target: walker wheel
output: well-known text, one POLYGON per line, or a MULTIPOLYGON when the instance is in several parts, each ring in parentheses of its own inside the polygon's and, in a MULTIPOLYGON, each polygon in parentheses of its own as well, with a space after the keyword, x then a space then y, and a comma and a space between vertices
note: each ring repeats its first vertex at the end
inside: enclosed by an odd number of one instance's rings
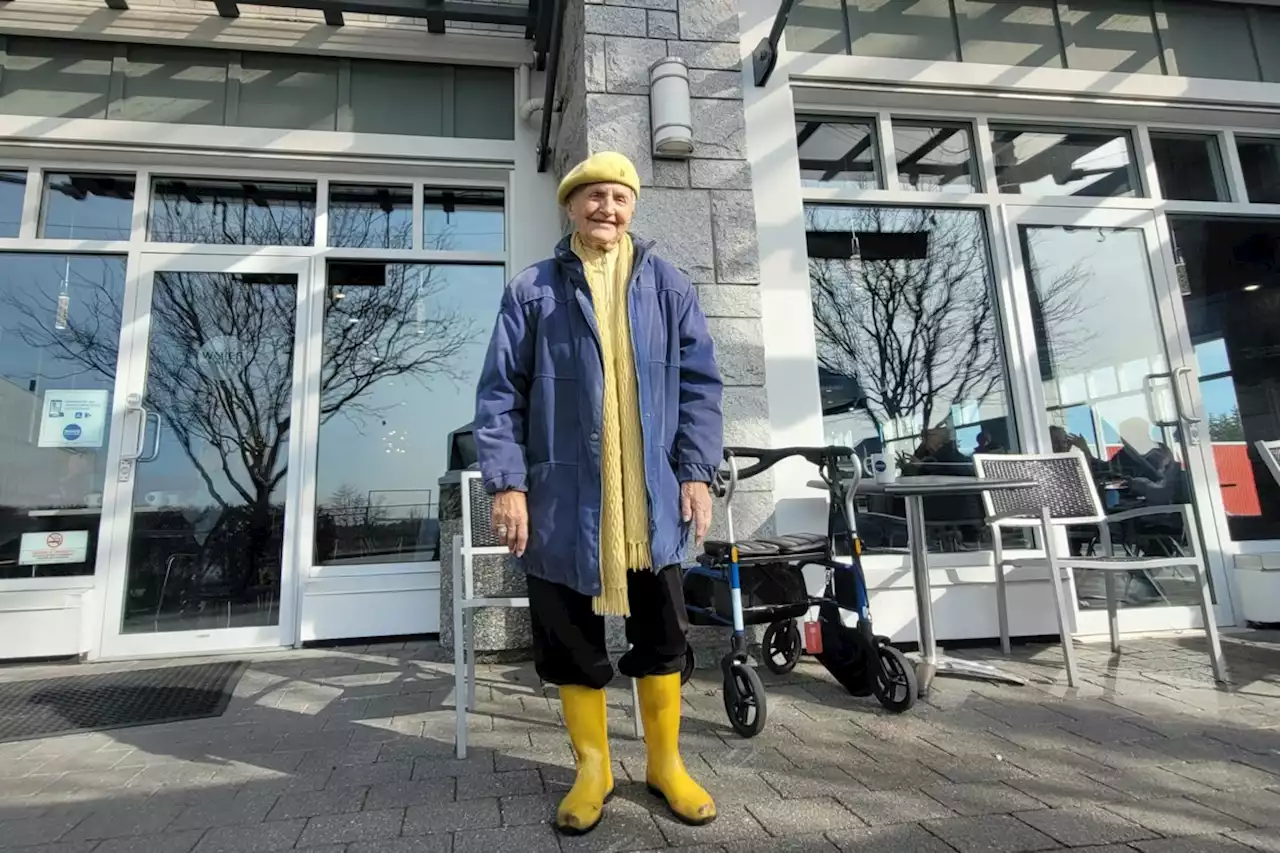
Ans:
POLYGON ((884 708, 895 714, 905 712, 913 706, 917 697, 918 687, 914 669, 904 654, 893 646, 883 645, 878 648, 880 668, 874 679, 874 693, 884 708))
POLYGON ((785 620, 771 623, 766 629, 762 639, 762 647, 765 666, 775 675, 784 675, 794 670, 800 658, 802 650, 802 642, 800 632, 794 620, 785 620))
POLYGON ((738 734, 745 738, 755 737, 763 728, 767 717, 766 702, 764 688, 758 675, 752 667, 744 663, 735 662, 731 666, 724 684, 724 705, 730 724, 738 734))
POLYGON ((690 681, 694 673, 696 666, 696 659, 694 650, 692 644, 687 644, 681 671, 681 684, 684 685, 690 681))

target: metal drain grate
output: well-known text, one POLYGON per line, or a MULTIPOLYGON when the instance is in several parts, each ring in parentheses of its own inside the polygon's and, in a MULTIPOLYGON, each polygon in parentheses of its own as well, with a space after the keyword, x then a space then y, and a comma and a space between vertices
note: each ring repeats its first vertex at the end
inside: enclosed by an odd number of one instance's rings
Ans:
POLYGON ((5 683, 0 683, 0 742, 212 717, 222 714, 245 666, 241 660, 206 664, 148 669, 5 683))

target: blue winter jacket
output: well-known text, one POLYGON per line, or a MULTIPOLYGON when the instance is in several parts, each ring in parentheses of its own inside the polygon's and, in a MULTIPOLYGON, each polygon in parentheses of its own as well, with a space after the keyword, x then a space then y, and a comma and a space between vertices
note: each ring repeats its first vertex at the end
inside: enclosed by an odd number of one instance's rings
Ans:
MULTIPOLYGON (((529 539, 522 563, 529 573, 589 595, 600 594, 601 445, 603 378, 598 326, 582 265, 565 238, 557 247, 554 257, 522 271, 507 285, 478 386, 474 437, 485 486, 490 493, 513 489, 528 491, 529 539)), ((689 530, 681 518, 679 482, 710 482, 722 456, 722 385, 704 315, 688 277, 654 253, 652 243, 637 239, 628 303, 639 390, 653 567, 681 562, 689 530)))

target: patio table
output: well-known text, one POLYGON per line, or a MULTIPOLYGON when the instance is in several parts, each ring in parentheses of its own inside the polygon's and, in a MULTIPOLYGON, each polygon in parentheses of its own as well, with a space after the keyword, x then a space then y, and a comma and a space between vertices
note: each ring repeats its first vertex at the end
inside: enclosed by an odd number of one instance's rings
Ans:
MULTIPOLYGON (((916 670, 920 697, 926 696, 936 675, 949 675, 1023 685, 1027 680, 985 663, 948 657, 938 651, 934 625, 923 502, 926 497, 946 495, 970 495, 992 490, 1006 490, 1035 487, 1034 481, 943 475, 902 476, 893 483, 878 483, 867 477, 859 478, 856 494, 896 496, 904 499, 919 631, 919 649, 916 670)), ((811 481, 809 485, 826 490, 828 485, 820 481, 811 481)))

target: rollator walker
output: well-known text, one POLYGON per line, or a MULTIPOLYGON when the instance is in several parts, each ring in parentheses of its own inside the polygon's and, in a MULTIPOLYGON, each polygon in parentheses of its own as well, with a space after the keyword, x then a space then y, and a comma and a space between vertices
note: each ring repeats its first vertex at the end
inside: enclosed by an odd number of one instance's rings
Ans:
MULTIPOLYGON (((746 625, 768 624, 761 642, 764 664, 777 675, 792 671, 806 647, 852 696, 875 696, 888 711, 899 714, 913 707, 917 694, 916 674, 904 654, 874 633, 856 528, 854 498, 863 472, 851 448, 839 446, 771 448, 725 447, 726 468, 718 472, 711 489, 726 501, 727 541, 707 540, 695 566, 685 570, 684 591, 691 625, 732 626, 731 649, 721 660, 724 705, 730 724, 743 737, 753 737, 763 729, 767 718, 765 689, 749 658, 746 625), (816 466, 830 496, 826 534, 794 534, 739 541, 735 532, 733 500, 737 485, 796 455, 816 466), (825 570, 824 590, 820 596, 809 596, 802 572, 807 565, 825 570), (796 621, 805 617, 804 638, 796 621), (847 626, 842 610, 857 622, 847 626), (741 469, 739 459, 757 460, 741 469), (816 621, 806 617, 816 607, 816 621)), ((687 683, 697 663, 691 646, 687 651, 682 678, 687 683)))

